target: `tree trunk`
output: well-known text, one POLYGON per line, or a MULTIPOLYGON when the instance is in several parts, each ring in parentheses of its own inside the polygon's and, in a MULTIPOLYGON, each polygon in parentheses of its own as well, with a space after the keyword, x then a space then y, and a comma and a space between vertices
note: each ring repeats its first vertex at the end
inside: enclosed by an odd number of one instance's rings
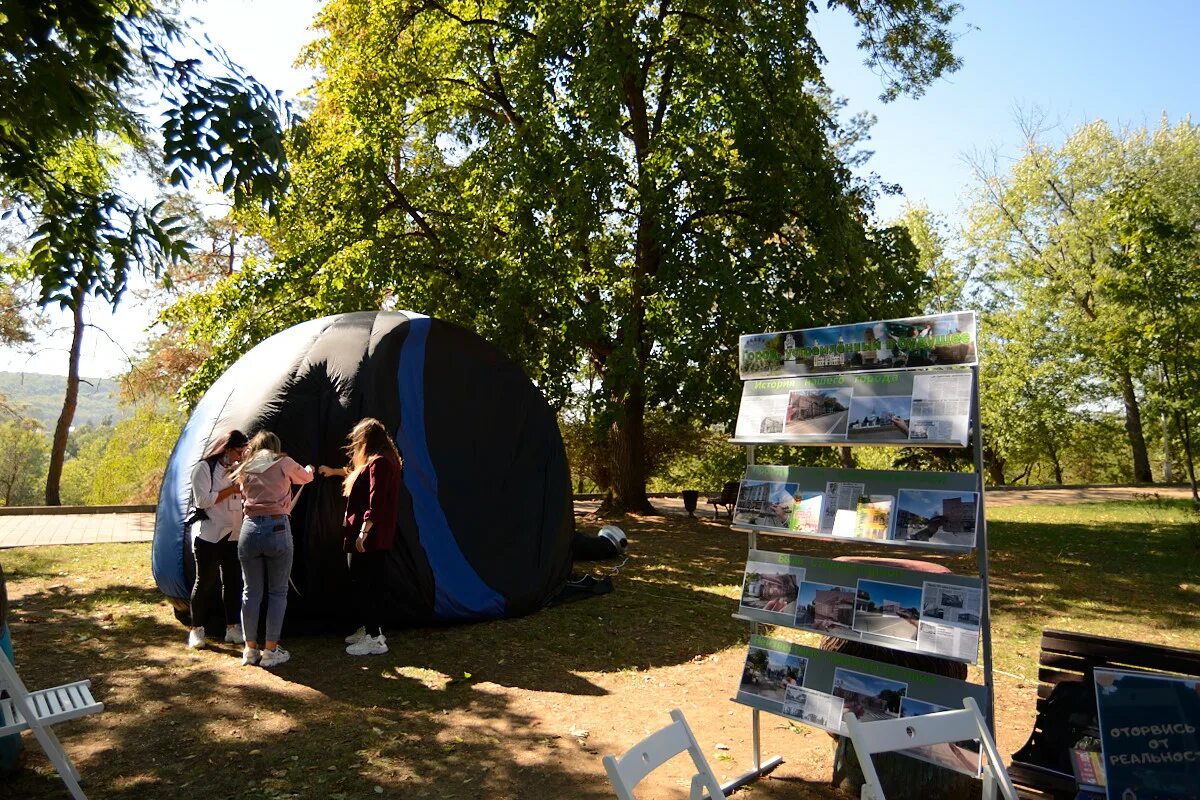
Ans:
POLYGON ((74 307, 72 344, 70 348, 66 391, 61 412, 57 422, 53 438, 45 494, 46 506, 61 506, 60 491, 60 483, 68 437, 76 409, 80 379, 79 370, 84 324, 83 316, 85 297, 82 287, 76 290, 74 307))
POLYGON ((646 494, 645 443, 644 430, 645 400, 640 374, 634 381, 636 386, 630 390, 623 405, 623 417, 610 428, 611 478, 610 494, 601 508, 602 513, 612 515, 624 513, 651 514, 655 512, 646 494))
POLYGON ((1164 411, 1161 416, 1163 439, 1163 483, 1168 484, 1173 483, 1173 470, 1171 458, 1170 435, 1168 416, 1164 411))
POLYGON ((1006 486, 1006 481, 1004 471, 1005 459, 998 453, 990 448, 985 446, 983 455, 986 469, 994 486, 1006 486))
POLYGON ((1063 481, 1062 476, 1062 469, 1058 452, 1058 448, 1054 444, 1053 436, 1043 428, 1043 433, 1046 437, 1046 445, 1048 454, 1051 460, 1057 485, 1062 485, 1063 481))
POLYGON ((846 446, 838 447, 840 463, 842 467, 848 469, 853 469, 856 465, 853 448, 846 446))
POLYGON ((1120 380, 1125 411, 1125 427, 1128 435, 1133 457, 1134 479, 1136 483, 1154 483, 1144 436, 1139 406, 1131 373, 1126 369, 1121 371, 1120 380))
POLYGON ((1200 501, 1192 451, 1190 431, 1190 421, 1186 411, 1181 415, 1177 414, 1177 423, 1180 428, 1184 445, 1185 457, 1193 500, 1200 501))

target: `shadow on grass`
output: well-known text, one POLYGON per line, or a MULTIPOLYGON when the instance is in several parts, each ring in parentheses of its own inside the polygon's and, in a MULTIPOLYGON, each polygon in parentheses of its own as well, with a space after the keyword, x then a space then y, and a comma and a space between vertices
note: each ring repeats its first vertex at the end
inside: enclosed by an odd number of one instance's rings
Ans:
MULTIPOLYGON (((93 799, 196 795, 208 798, 349 798, 385 796, 444 798, 505 797, 598 799, 612 796, 599 764, 601 751, 566 730, 550 730, 539 706, 557 695, 599 697, 608 693, 597 681, 601 674, 686 663, 743 642, 749 629, 731 618, 745 554, 745 537, 717 524, 666 518, 627 521, 632 557, 617 577, 614 594, 549 609, 524 618, 472 625, 390 631, 390 653, 370 659, 349 660, 338 637, 290 638, 293 661, 272 672, 238 666, 238 648, 216 644, 200 654, 183 649, 185 629, 174 622, 160 595, 148 586, 61 584, 49 560, 41 580, 28 569, 12 582, 20 587, 13 622, 18 669, 33 689, 88 677, 106 712, 70 723, 61 729, 93 799)), ((27 739, 32 769, 0 787, 0 795, 35 799, 63 797, 63 787, 35 743, 27 739)), ((606 564, 580 565, 600 572, 606 564)))
POLYGON ((1066 616, 1095 623, 1134 624, 1175 631, 1200 629, 1195 567, 1199 554, 1193 525, 1184 522, 1144 525, 1116 522, 1110 524, 995 522, 990 524, 993 612, 1010 617, 1010 622, 1040 628, 1047 617, 1066 616))

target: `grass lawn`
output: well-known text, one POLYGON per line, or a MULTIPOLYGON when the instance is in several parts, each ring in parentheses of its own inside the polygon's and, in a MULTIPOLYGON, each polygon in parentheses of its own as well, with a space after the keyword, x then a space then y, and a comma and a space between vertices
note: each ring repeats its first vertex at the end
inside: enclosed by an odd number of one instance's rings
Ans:
MULTIPOLYGON (((89 676, 107 712, 58 727, 93 799, 189 796, 210 798, 517 797, 539 799, 612 797, 599 757, 624 748, 667 721, 670 708, 683 707, 719 776, 732 777, 750 768, 750 711, 731 702, 741 670, 749 628, 734 619, 746 547, 745 537, 712 520, 666 516, 626 521, 632 556, 609 596, 544 611, 526 618, 478 625, 393 631, 386 656, 355 660, 342 654, 340 638, 310 637, 287 640, 294 661, 273 671, 241 667, 233 645, 192 652, 183 647, 185 634, 152 584, 147 544, 12 549, 0 553, 13 606, 10 617, 19 671, 34 689, 89 676)), ((1200 649, 1200 579, 1196 575, 1200 528, 1185 502, 1145 502, 997 507, 989 510, 1000 752, 1009 754, 1023 743, 1032 725, 1040 629, 1057 627, 1200 649)), ((764 714, 764 757, 779 751, 787 761, 774 775, 738 796, 770 798, 842 798, 828 787, 833 747, 827 734, 764 714)), ((28 739, 29 769, 0 788, 0 797, 61 798, 66 793, 36 744, 28 739)), ((758 547, 821 556, 850 553, 855 548, 761 536, 758 547)), ((644 798, 686 797, 685 769, 678 764, 646 785, 644 798)), ((964 574, 974 571, 973 559, 934 557, 964 574)))

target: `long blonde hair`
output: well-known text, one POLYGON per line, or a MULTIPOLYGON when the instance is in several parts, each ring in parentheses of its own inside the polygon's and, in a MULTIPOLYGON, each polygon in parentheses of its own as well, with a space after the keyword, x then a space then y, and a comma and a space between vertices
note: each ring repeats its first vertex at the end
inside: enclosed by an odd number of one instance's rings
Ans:
POLYGON ((261 452, 267 452, 274 456, 278 456, 282 450, 281 442, 278 436, 271 431, 263 430, 256 433, 250 440, 245 450, 241 461, 231 474, 231 480, 236 481, 240 480, 245 467, 261 452))
POLYGON ((354 482, 358 476, 374 458, 391 454, 398 462, 403 463, 394 443, 382 422, 374 418, 368 417, 363 419, 351 430, 348 443, 345 448, 349 462, 349 468, 343 483, 343 493, 345 497, 350 495, 354 482))

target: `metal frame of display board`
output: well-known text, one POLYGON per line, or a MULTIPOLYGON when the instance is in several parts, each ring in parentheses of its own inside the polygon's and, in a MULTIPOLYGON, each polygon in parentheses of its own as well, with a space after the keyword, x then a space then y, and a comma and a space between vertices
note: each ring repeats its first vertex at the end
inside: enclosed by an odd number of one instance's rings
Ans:
MULTIPOLYGON (((993 677, 987 528, 986 523, 983 476, 982 435, 980 420, 979 371, 977 365, 971 367, 972 383, 970 419, 973 430, 974 465, 978 498, 976 522, 976 554, 981 587, 980 631, 982 651, 982 667, 988 702, 985 717, 989 731, 995 737, 994 688, 993 677)), ((752 769, 722 787, 726 791, 746 785, 774 770, 783 760, 782 756, 775 756, 764 763, 761 758, 760 735, 760 710, 752 707, 752 769)), ((757 549, 757 534, 795 538, 816 538, 828 541, 830 537, 792 534, 732 525, 731 529, 743 531, 748 535, 748 551, 757 549)), ((754 466, 756 444, 742 444, 746 449, 746 467, 754 466)), ((853 541, 886 546, 888 542, 864 539, 853 541)), ((945 547, 938 550, 966 552, 969 548, 945 547)), ((758 634, 763 623, 752 621, 754 634, 758 634)), ((813 446, 783 442, 778 444, 790 446, 813 446)))

